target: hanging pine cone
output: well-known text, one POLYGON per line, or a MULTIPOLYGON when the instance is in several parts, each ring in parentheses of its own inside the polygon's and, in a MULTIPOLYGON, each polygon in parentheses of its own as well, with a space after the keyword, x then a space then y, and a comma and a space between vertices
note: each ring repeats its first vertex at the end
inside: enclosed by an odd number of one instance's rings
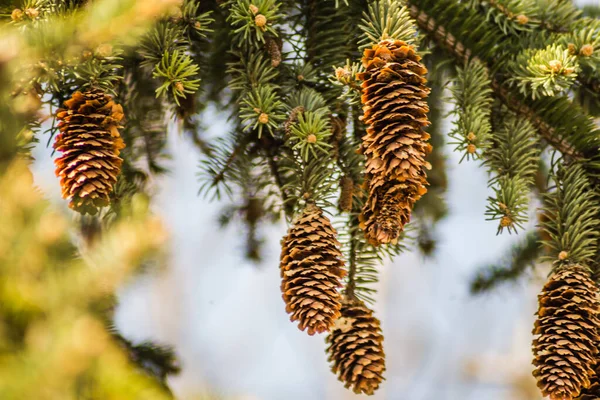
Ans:
POLYGON ((404 226, 409 220, 414 203, 426 192, 427 179, 425 170, 432 168, 425 158, 432 148, 427 142, 430 136, 423 130, 429 123, 427 116, 429 109, 425 99, 429 93, 424 76, 427 71, 412 46, 397 40, 385 40, 364 51, 362 62, 366 71, 357 75, 362 82, 363 121, 368 124, 367 133, 363 138, 362 151, 366 158, 365 168, 366 182, 369 198, 364 207, 361 217, 361 228, 365 231, 366 237, 371 244, 376 245, 395 242, 404 226))
POLYGON ((121 170, 122 160, 119 156, 120 150, 125 147, 118 130, 123 116, 123 108, 113 102, 112 97, 99 90, 93 89, 82 93, 78 91, 64 103, 66 109, 60 109, 57 113, 59 132, 53 147, 63 153, 55 162, 57 175, 60 179, 63 198, 70 200, 70 207, 84 214, 95 214, 98 208, 109 204, 109 196, 121 170))
POLYGON ((383 349, 383 338, 379 320, 374 317, 372 311, 359 300, 347 300, 342 304, 341 316, 336 322, 335 326, 327 338, 329 361, 333 363, 332 370, 344 384, 346 388, 352 388, 355 393, 362 393, 372 395, 384 378, 382 374, 385 370, 385 355, 383 349))
POLYGON ((551 276, 538 297, 539 307, 533 333, 539 336, 533 341, 534 363, 536 367, 533 373, 544 396, 550 396, 550 400, 571 400, 579 396, 582 389, 590 387, 590 380, 593 376, 598 352, 597 346, 599 321, 598 316, 598 290, 586 269, 577 265, 571 265, 560 269, 551 276))
POLYGON ((286 312, 291 314, 291 321, 299 321, 299 329, 303 330, 308 329, 308 335, 329 331, 340 314, 341 302, 341 296, 338 290, 342 285, 341 279, 346 275, 339 243, 336 238, 336 232, 328 219, 320 208, 313 204, 309 204, 304 210, 302 214, 294 223, 282 241, 281 265, 280 263, 282 282, 281 287, 286 307, 286 312))

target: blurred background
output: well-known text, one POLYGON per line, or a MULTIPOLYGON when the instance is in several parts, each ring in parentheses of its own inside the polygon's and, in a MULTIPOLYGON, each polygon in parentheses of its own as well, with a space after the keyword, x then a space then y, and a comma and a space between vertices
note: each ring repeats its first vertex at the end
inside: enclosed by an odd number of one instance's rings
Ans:
MULTIPOLYGON (((116 323, 125 336, 135 341, 153 340, 174 346, 183 371, 169 382, 178 399, 185 400, 208 394, 217 398, 252 400, 338 400, 363 398, 345 389, 330 371, 324 351, 324 336, 309 337, 288 320, 279 289, 279 241, 287 229, 284 221, 264 228, 264 259, 259 265, 245 261, 242 227, 234 223, 223 229, 219 228, 218 217, 224 205, 198 196, 198 163, 201 155, 178 132, 177 125, 169 131, 170 171, 154 184, 158 191, 152 208, 163 218, 171 233, 170 262, 166 269, 139 276, 121 291, 116 323)), ((537 295, 547 271, 543 265, 514 283, 502 285, 488 294, 470 295, 469 284, 479 267, 498 262, 525 233, 496 235, 497 222, 486 222, 484 215, 488 191, 486 173, 477 162, 458 163, 458 157, 449 146, 446 150, 449 179, 447 198, 450 214, 436 227, 437 247, 433 257, 424 259, 418 252, 407 253, 381 266, 375 313, 382 323, 387 357, 386 381, 372 399, 451 400, 540 400, 531 371, 531 336, 537 295)), ((35 151, 34 177, 46 196, 60 207, 64 207, 50 154, 43 139, 35 151)), ((215 137, 226 129, 225 120, 209 110, 207 116, 217 116, 202 123, 209 128, 204 137, 215 137)), ((586 0, 578 4, 596 4, 599 0, 586 0)))

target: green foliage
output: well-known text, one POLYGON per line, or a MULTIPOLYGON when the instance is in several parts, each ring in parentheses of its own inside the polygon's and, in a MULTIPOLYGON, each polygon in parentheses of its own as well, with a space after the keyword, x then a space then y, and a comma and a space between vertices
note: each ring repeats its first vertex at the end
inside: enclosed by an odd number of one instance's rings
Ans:
POLYGON ((243 129, 248 129, 257 130, 259 138, 261 137, 264 129, 268 130, 271 135, 274 131, 285 118, 283 111, 283 105, 278 96, 273 86, 268 85, 260 87, 248 93, 242 101, 242 106, 240 112, 240 117, 245 128, 243 129))
POLYGON ((520 119, 508 112, 501 115, 502 124, 494 134, 492 146, 486 153, 486 163, 491 174, 489 183, 494 189, 495 195, 488 199, 489 203, 486 212, 489 220, 499 220, 498 234, 502 232, 505 227, 509 232, 516 231, 516 227, 523 228, 523 223, 527 220, 530 188, 533 184, 538 167, 540 153, 538 140, 534 127, 526 120, 520 119))
POLYGON ((49 208, 32 185, 30 174, 23 162, 16 162, 0 177, 0 196, 3 200, 0 216, 5 223, 0 228, 0 242, 4 245, 0 260, 0 301, 3 305, 0 314, 0 355, 3 361, 0 367, 0 396, 5 400, 38 399, 118 398, 123 399, 170 399, 169 393, 129 360, 127 353, 110 335, 96 309, 143 261, 156 256, 158 248, 165 241, 165 234, 157 220, 146 215, 147 207, 138 202, 134 203, 126 219, 104 234, 102 240, 86 252, 85 259, 92 264, 92 269, 81 257, 73 258, 75 249, 71 243, 68 220, 49 208))
POLYGON ((374 247, 367 243, 363 233, 358 224, 358 211, 350 214, 347 220, 344 229, 339 229, 339 239, 342 244, 342 250, 346 256, 349 273, 347 277, 345 292, 347 296, 354 297, 371 304, 375 304, 375 298, 376 290, 374 287, 379 280, 379 269, 382 263, 387 260, 397 256, 407 250, 407 234, 405 231, 402 238, 397 245, 374 247))
POLYGON ((333 68, 345 64, 347 60, 358 60, 360 56, 357 43, 361 36, 359 26, 363 8, 352 2, 349 6, 336 7, 334 0, 324 0, 320 1, 306 1, 302 9, 304 20, 294 21, 294 31, 305 31, 305 38, 300 43, 300 50, 303 54, 307 65, 311 66, 315 73, 316 89, 323 95, 330 105, 331 109, 336 112, 344 109, 345 105, 339 97, 342 93, 342 88, 338 86, 331 86, 330 81, 333 68))
POLYGON ((328 152, 332 145, 327 142, 331 134, 331 128, 327 117, 322 113, 307 111, 298 114, 296 123, 291 126, 289 141, 293 150, 299 150, 302 159, 308 160, 309 156, 316 158, 320 156, 327 156, 328 152))
POLYGON ((346 99, 350 104, 359 103, 361 93, 360 86, 360 82, 357 78, 357 74, 362 71, 362 67, 358 62, 352 63, 347 59, 345 66, 333 66, 334 71, 333 75, 329 79, 332 84, 343 87, 344 91, 340 95, 340 99, 346 99))
POLYGON ((402 40, 408 43, 413 43, 416 38, 416 31, 414 23, 411 18, 406 7, 402 3, 402 1, 388 0, 383 0, 372 3, 369 7, 368 12, 363 13, 365 14, 360 27, 364 34, 363 38, 359 42, 361 47, 368 47, 381 41, 381 40, 390 39, 402 40))
POLYGON ((564 265, 570 263, 576 263, 581 265, 592 266, 596 254, 599 223, 598 217, 600 209, 596 201, 589 181, 582 166, 577 164, 561 167, 554 175, 556 189, 545 196, 542 212, 544 216, 542 226, 549 238, 541 242, 550 250, 550 254, 543 259, 551 261, 557 266, 564 265))
POLYGON ((153 78, 162 78, 163 84, 156 89, 156 98, 165 95, 170 95, 178 106, 180 105, 180 100, 194 94, 199 88, 200 79, 189 79, 197 75, 199 68, 187 54, 181 54, 176 49, 172 54, 165 52, 160 63, 156 65, 153 74, 153 78))
POLYGON ((539 17, 541 22, 541 26, 551 31, 562 32, 568 31, 579 16, 580 16, 581 12, 571 1, 557 0, 536 0, 537 5, 539 12, 539 17))
POLYGON ((189 41, 193 41, 196 38, 207 38, 207 35, 214 31, 209 27, 215 20, 211 17, 212 11, 203 12, 200 8, 200 2, 195 0, 185 0, 181 7, 181 20, 179 21, 183 26, 184 31, 189 41))
POLYGON ((455 106, 452 113, 456 116, 455 127, 449 134, 455 141, 449 143, 456 146, 456 150, 462 153, 461 161, 465 158, 480 158, 490 143, 492 98, 491 82, 486 68, 480 61, 472 60, 462 68, 458 66, 455 84, 450 88, 455 106))
POLYGON ((529 95, 534 99, 544 96, 553 96, 565 91, 574 83, 580 68, 576 56, 570 55, 567 48, 555 44, 539 50, 528 49, 522 52, 517 56, 513 70, 514 77, 510 80, 519 87, 521 93, 529 95))
POLYGON ((234 37, 240 46, 244 44, 250 45, 257 47, 265 43, 265 35, 269 34, 277 37, 278 34, 274 27, 282 17, 279 11, 279 3, 275 0, 229 0, 222 5, 229 8, 229 15, 226 20, 233 26, 234 37))
POLYGON ((153 67, 158 64, 163 60, 165 53, 174 53, 175 51, 184 52, 186 48, 187 44, 183 36, 183 32, 179 27, 165 21, 157 24, 155 28, 150 31, 143 39, 140 43, 138 53, 145 59, 141 62, 141 66, 148 66, 153 67))
POLYGON ((228 85, 231 90, 239 91, 241 97, 248 92, 268 84, 277 77, 278 73, 264 53, 259 53, 253 52, 247 57, 240 53, 234 53, 236 57, 236 61, 229 64, 226 72, 232 77, 228 85))
POLYGON ((485 11, 489 20, 494 22, 505 34, 517 34, 521 32, 526 32, 531 30, 539 21, 537 17, 538 11, 536 0, 472 0, 471 3, 473 7, 482 7, 485 11))
POLYGON ((332 190, 337 182, 331 174, 331 167, 325 158, 311 158, 307 161, 304 161, 297 156, 287 160, 287 164, 281 167, 282 172, 286 177, 286 184, 281 188, 287 195, 286 201, 293 209, 295 214, 302 210, 306 201, 311 201, 316 203, 319 207, 324 208, 333 207, 332 198, 332 190))
POLYGON ((97 47, 93 53, 89 51, 83 53, 83 58, 80 63, 73 68, 74 84, 80 88, 101 88, 110 93, 114 93, 114 89, 116 85, 122 78, 122 67, 120 64, 122 51, 119 49, 113 49, 109 44, 97 47))

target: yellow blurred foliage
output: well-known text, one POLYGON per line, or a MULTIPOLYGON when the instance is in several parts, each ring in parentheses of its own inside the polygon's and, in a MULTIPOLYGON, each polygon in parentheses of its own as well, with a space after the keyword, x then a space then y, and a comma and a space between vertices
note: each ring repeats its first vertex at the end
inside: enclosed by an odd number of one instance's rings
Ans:
POLYGON ((130 362, 125 351, 112 339, 94 306, 108 296, 148 257, 157 255, 167 237, 159 220, 147 214, 147 205, 143 199, 134 201, 128 217, 114 224, 96 245, 86 251, 83 258, 77 256, 70 239, 70 222, 50 208, 33 187, 31 176, 24 161, 14 161, 0 179, 0 312, 0 398, 4 400, 135 399, 151 400, 171 398, 155 381, 130 362))

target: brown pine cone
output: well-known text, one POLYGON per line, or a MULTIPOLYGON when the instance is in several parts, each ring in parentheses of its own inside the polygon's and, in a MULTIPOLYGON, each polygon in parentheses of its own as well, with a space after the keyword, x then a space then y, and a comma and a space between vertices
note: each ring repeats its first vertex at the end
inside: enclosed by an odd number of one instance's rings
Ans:
POLYGON ((597 346, 599 338, 598 333, 598 290, 587 269, 578 265, 569 265, 552 274, 538 297, 539 307, 533 333, 539 336, 533 341, 534 363, 536 367, 533 373, 544 396, 550 396, 550 400, 571 400, 577 397, 584 388, 590 387, 590 381, 593 376, 598 352, 597 346))
POLYGON ((339 243, 336 238, 336 232, 328 219, 320 208, 313 204, 309 204, 282 240, 282 247, 280 268, 282 280, 281 288, 287 312, 291 314, 291 321, 299 321, 299 329, 303 330, 308 329, 308 335, 329 331, 340 314, 341 298, 338 288, 342 287, 342 279, 346 274, 339 243))
POLYGON ((54 148, 63 154, 55 160, 57 175, 60 179, 63 198, 70 200, 70 207, 84 214, 96 214, 97 208, 108 205, 110 201, 109 196, 121 170, 122 160, 119 156, 120 151, 125 145, 119 134, 120 122, 123 117, 123 108, 113 102, 112 97, 99 90, 93 89, 82 93, 78 91, 64 103, 66 109, 59 109, 57 113, 58 125, 60 132, 55 139, 54 148))
POLYGON ((385 369, 385 355, 383 349, 383 338, 379 320, 372 316, 373 312, 362 302, 357 300, 347 300, 342 304, 341 316, 337 321, 334 328, 327 337, 329 360, 332 364, 332 372, 338 375, 338 379, 343 382, 346 388, 351 388, 356 393, 361 393, 372 395, 378 388, 383 379, 383 373, 385 369))
POLYGON ((412 46, 397 40, 384 40, 378 44, 364 51, 363 62, 366 71, 357 75, 362 82, 363 121, 368 124, 367 133, 363 138, 362 151, 366 158, 365 167, 367 187, 369 198, 364 207, 361 217, 361 226, 371 244, 376 245, 395 242, 409 219, 414 204, 426 191, 427 180, 425 170, 432 168, 425 158, 433 149, 428 142, 430 135, 423 130, 429 123, 427 116, 429 109, 425 99, 429 93, 424 75, 428 72, 412 46))

